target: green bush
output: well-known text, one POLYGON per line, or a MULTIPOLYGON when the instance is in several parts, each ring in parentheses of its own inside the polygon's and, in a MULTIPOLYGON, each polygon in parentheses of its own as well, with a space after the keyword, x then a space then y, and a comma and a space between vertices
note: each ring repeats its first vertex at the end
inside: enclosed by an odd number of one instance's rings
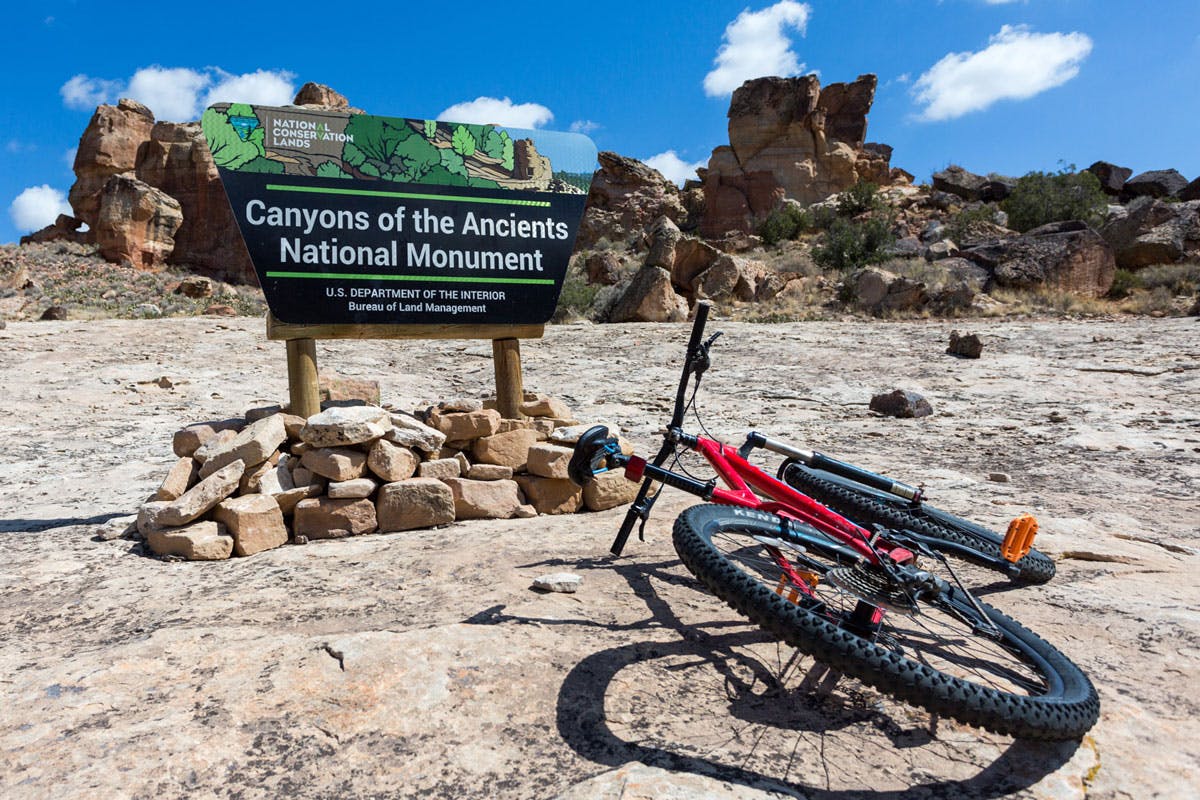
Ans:
POLYGON ((594 300, 601 287, 597 285, 589 285, 585 275, 580 271, 573 269, 569 269, 562 286, 556 309, 556 318, 564 312, 568 312, 581 316, 588 317, 594 300))
POLYGON ((1009 197, 1000 206, 1008 215, 1010 228, 1023 232, 1048 223, 1069 220, 1080 220, 1095 225, 1101 221, 1108 202, 1095 175, 1087 171, 1076 172, 1072 164, 1056 173, 1031 172, 1020 178, 1009 197))
POLYGON ((1119 299, 1127 297, 1136 289, 1142 288, 1142 282, 1137 273, 1126 269, 1119 268, 1115 271, 1113 282, 1108 293, 1108 296, 1115 299, 1119 299))
POLYGON ((1137 276, 1140 286, 1150 290, 1163 287, 1176 296, 1189 295, 1200 289, 1200 263, 1192 262, 1186 262, 1177 264, 1166 264, 1150 266, 1138 271, 1137 276))
POLYGON ((978 206, 965 208, 946 223, 946 234, 954 242, 961 245, 965 241, 976 235, 975 231, 983 224, 994 224, 997 208, 992 204, 983 204, 978 206))
POLYGON ((758 228, 758 234, 767 245, 773 245, 781 241, 794 239, 802 232, 805 225, 806 211, 793 204, 788 203, 771 212, 758 228))
POLYGON ((862 213, 882 209, 882 200, 877 196, 878 186, 870 182, 861 180, 840 194, 838 201, 838 213, 847 216, 855 216, 862 213))
POLYGON ((831 270, 846 271, 886 260, 888 256, 887 250, 895 240, 889 219, 874 217, 860 222, 841 219, 835 220, 826 234, 824 243, 813 250, 813 259, 818 265, 831 270))

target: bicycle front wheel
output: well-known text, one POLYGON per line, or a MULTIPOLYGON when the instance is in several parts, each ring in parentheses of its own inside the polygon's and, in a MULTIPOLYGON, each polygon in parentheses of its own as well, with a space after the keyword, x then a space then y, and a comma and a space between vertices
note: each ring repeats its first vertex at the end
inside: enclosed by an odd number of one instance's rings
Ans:
MULTIPOLYGON (((919 534, 969 547, 990 558, 999 559, 1003 536, 989 529, 926 504, 912 506, 908 501, 867 487, 845 478, 792 461, 786 462, 779 472, 785 482, 839 513, 862 525, 878 524, 895 529, 909 529, 919 534)), ((1044 584, 1056 574, 1054 561, 1036 549, 1032 549, 1015 564, 1020 571, 1013 580, 1028 584, 1044 584)), ((987 562, 963 556, 966 560, 993 569, 987 562)))
POLYGON ((863 590, 847 591, 838 577, 851 567, 845 548, 815 542, 813 534, 798 536, 777 516, 740 508, 704 504, 687 509, 674 523, 673 545, 687 568, 728 605, 777 637, 831 667, 906 702, 965 723, 1022 738, 1052 740, 1079 738, 1097 721, 1100 701, 1089 679, 1059 651, 1006 615, 951 588, 921 599, 918 608, 896 608, 904 604, 877 587, 880 596, 873 604, 862 600, 863 590), (807 588, 796 586, 798 575, 807 588))

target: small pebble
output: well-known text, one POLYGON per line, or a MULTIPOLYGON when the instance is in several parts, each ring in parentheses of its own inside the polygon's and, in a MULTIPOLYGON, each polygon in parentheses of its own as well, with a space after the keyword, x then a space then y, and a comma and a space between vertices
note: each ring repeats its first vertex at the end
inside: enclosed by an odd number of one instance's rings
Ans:
POLYGON ((1002 483, 1007 483, 1010 481, 1010 477, 1007 473, 999 472, 994 472, 988 474, 988 480, 993 482, 1002 483))

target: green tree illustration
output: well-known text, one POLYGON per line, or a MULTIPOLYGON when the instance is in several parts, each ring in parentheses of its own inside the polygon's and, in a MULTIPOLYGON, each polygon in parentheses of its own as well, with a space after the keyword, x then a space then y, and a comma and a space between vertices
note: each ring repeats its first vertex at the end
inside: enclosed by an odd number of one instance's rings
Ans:
POLYGON ((231 170, 241 170, 248 164, 265 155, 265 131, 260 125, 243 141, 229 120, 229 116, 255 116, 252 107, 246 104, 232 104, 226 112, 208 108, 201 117, 202 128, 217 166, 231 170))
POLYGON ((346 132, 354 138, 343 146, 343 158, 346 163, 366 175, 400 182, 420 182, 432 168, 441 162, 439 149, 428 140, 405 123, 394 124, 386 119, 356 114, 347 125, 346 132))
POLYGON ((316 173, 317 177, 347 179, 353 177, 340 167, 340 165, 332 161, 324 161, 318 167, 316 173))
POLYGON ((424 123, 425 134, 426 138, 431 140, 435 138, 437 133, 437 124, 436 120, 425 120, 424 123))
POLYGON ((452 137, 452 145, 454 150, 459 154, 465 158, 474 155, 477 148, 477 140, 467 128, 466 126, 460 125, 456 129, 452 137))

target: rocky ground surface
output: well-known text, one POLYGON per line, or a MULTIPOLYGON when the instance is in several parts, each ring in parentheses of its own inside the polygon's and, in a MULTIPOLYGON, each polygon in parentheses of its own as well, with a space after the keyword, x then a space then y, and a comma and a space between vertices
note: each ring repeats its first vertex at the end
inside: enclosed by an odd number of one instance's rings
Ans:
MULTIPOLYGON (((460 523, 440 529, 293 545, 228 562, 170 562, 149 557, 134 540, 96 538, 104 524, 134 512, 172 465, 171 433, 185 423, 227 417, 287 397, 284 347, 266 340, 259 319, 11 322, 0 333, 0 365, 10 409, 0 422, 5 454, 0 463, 0 705, 0 794, 6 797, 95 796, 618 798, 1191 797, 1200 760, 1200 705, 1191 685, 1200 670, 1200 510, 1200 330, 1195 319, 970 322, 985 344, 982 359, 965 361, 944 354, 952 325, 946 322, 726 324, 699 404, 712 434, 733 439, 752 427, 922 483, 940 506, 1000 527, 1026 509, 1042 519, 1039 547, 1058 558, 1058 577, 1043 587, 984 586, 981 593, 1067 651, 1094 679, 1104 703, 1100 722, 1081 743, 1029 744, 932 718, 846 679, 822 695, 802 684, 811 669, 703 591, 670 547, 670 521, 692 498, 666 492, 646 535, 615 562, 606 552, 622 512, 460 523), (870 395, 897 387, 921 392, 934 406, 933 416, 903 421, 869 414, 870 395), (530 585, 541 574, 563 571, 583 576, 577 594, 537 593, 530 585)), ((687 325, 574 325, 549 328, 545 340, 522 343, 526 387, 562 396, 589 419, 613 420, 645 451, 668 413, 687 325)), ((479 396, 493 386, 488 342, 319 343, 320 365, 382 382, 384 400, 407 408, 448 396, 479 396)))

